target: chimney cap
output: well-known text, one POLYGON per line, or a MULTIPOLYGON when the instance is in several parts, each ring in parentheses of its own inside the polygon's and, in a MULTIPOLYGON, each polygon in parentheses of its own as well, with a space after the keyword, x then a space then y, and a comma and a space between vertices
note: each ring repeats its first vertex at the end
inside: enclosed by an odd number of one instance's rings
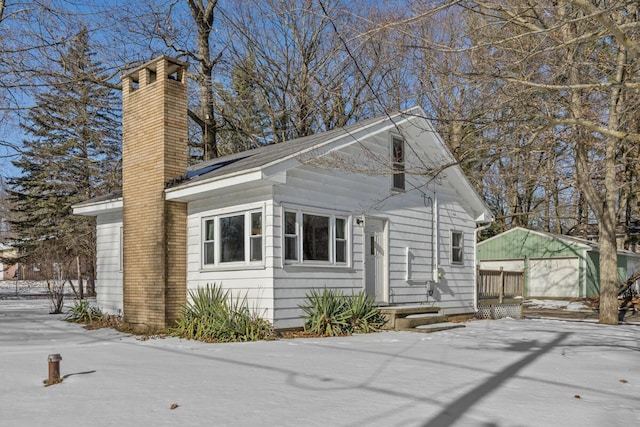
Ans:
POLYGON ((181 68, 188 68, 188 63, 166 55, 162 55, 143 64, 128 72, 123 75, 123 80, 127 78, 131 78, 137 80, 140 71, 144 69, 148 69, 153 71, 157 71, 158 64, 162 61, 166 61, 168 63, 166 67, 168 74, 172 74, 181 68))

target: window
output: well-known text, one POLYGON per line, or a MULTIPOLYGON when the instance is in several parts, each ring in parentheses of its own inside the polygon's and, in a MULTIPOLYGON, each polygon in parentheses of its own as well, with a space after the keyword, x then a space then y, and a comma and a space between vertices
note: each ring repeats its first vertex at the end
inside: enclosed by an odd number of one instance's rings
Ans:
POLYGON ((392 160, 393 182, 393 189, 404 190, 405 188, 405 156, 404 147, 405 141, 401 138, 393 135, 392 140, 392 160))
POLYGON ((244 231, 245 229, 244 225, 245 219, 244 215, 237 215, 235 216, 220 218, 220 239, 221 243, 220 250, 220 263, 245 261, 244 245, 245 235, 244 231))
POLYGON ((303 259, 317 261, 329 261, 329 217, 324 216, 303 214, 303 259))
POLYGON ((296 261, 298 260, 297 247, 297 231, 296 212, 285 212, 284 238, 285 260, 291 260, 296 261))
POLYGON ((262 212, 252 212, 251 215, 251 224, 250 247, 250 261, 262 261, 262 212))
POLYGON ((463 264, 463 232, 453 231, 451 233, 451 259, 452 263, 463 264))
POLYGON ((328 215, 304 213, 299 211, 284 211, 284 230, 283 243, 286 261, 303 263, 307 262, 313 263, 346 264, 348 260, 348 247, 347 218, 328 215))
POLYGON ((346 242, 346 222, 344 218, 335 218, 335 257, 337 263, 347 263, 346 251, 347 247, 346 242))
POLYGON ((203 219, 202 264, 210 266, 231 263, 254 263, 263 261, 263 246, 262 211, 244 213, 203 219))
POLYGON ((215 222, 212 218, 211 220, 205 220, 205 225, 203 249, 203 254, 204 264, 215 264, 215 251, 214 228, 215 222))

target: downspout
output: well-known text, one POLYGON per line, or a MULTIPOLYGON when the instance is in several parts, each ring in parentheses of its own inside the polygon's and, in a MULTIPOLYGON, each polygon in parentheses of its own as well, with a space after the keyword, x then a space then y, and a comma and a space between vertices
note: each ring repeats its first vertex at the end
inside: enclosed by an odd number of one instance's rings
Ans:
POLYGON ((486 223, 486 224, 476 228, 474 231, 474 244, 473 251, 474 261, 473 265, 474 271, 473 275, 474 303, 473 301, 474 307, 474 312, 478 312, 478 291, 477 287, 478 273, 477 247, 479 233, 486 229, 490 227, 492 223, 486 223))
POLYGON ((438 243, 439 235, 439 224, 438 203, 438 199, 435 187, 433 192, 432 217, 432 224, 433 228, 432 233, 432 280, 434 284, 439 283, 439 247, 438 243))

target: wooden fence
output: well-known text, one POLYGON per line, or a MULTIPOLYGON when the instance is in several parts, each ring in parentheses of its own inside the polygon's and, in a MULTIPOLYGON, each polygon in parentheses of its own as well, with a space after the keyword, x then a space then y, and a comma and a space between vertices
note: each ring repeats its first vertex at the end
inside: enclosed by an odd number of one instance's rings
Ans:
MULTIPOLYGON (((5 274, 5 280, 43 281, 49 279, 63 279, 61 271, 57 268, 49 266, 49 268, 42 268, 37 265, 27 264, 16 264, 11 277, 7 277, 10 275, 5 274)), ((73 270, 64 274, 64 279, 77 280, 77 272, 73 270)))
POLYGON ((478 268, 477 277, 478 302, 482 305, 495 304, 503 304, 507 300, 519 299, 524 296, 524 271, 505 271, 501 268, 498 270, 482 270, 478 268))

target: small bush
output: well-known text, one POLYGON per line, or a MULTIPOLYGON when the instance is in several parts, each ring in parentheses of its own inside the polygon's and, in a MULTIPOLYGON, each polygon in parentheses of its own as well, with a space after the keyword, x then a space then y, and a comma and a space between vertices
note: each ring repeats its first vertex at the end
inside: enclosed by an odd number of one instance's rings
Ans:
POLYGON ((75 304, 67 313, 65 318, 67 321, 79 323, 90 323, 95 322, 101 320, 104 316, 101 310, 97 307, 91 305, 89 301, 85 300, 77 300, 75 304))
POLYGON ((47 295, 49 299, 51 305, 51 309, 50 314, 61 314, 64 304, 64 291, 65 281, 57 280, 51 280, 47 279, 47 295))
POLYGON ((345 296, 341 291, 325 288, 321 293, 315 289, 306 295, 307 303, 301 307, 305 313, 303 317, 306 321, 304 327, 305 331, 324 336, 336 336, 350 334, 354 332, 367 333, 377 331, 384 325, 385 321, 378 308, 374 306, 371 298, 363 292, 353 296, 345 296))
POLYGON ((180 319, 177 325, 172 331, 174 335, 190 339, 194 339, 209 342, 253 341, 272 338, 273 330, 269 322, 259 317, 249 308, 246 296, 235 298, 228 292, 215 284, 189 291, 188 301, 183 308, 180 319))

